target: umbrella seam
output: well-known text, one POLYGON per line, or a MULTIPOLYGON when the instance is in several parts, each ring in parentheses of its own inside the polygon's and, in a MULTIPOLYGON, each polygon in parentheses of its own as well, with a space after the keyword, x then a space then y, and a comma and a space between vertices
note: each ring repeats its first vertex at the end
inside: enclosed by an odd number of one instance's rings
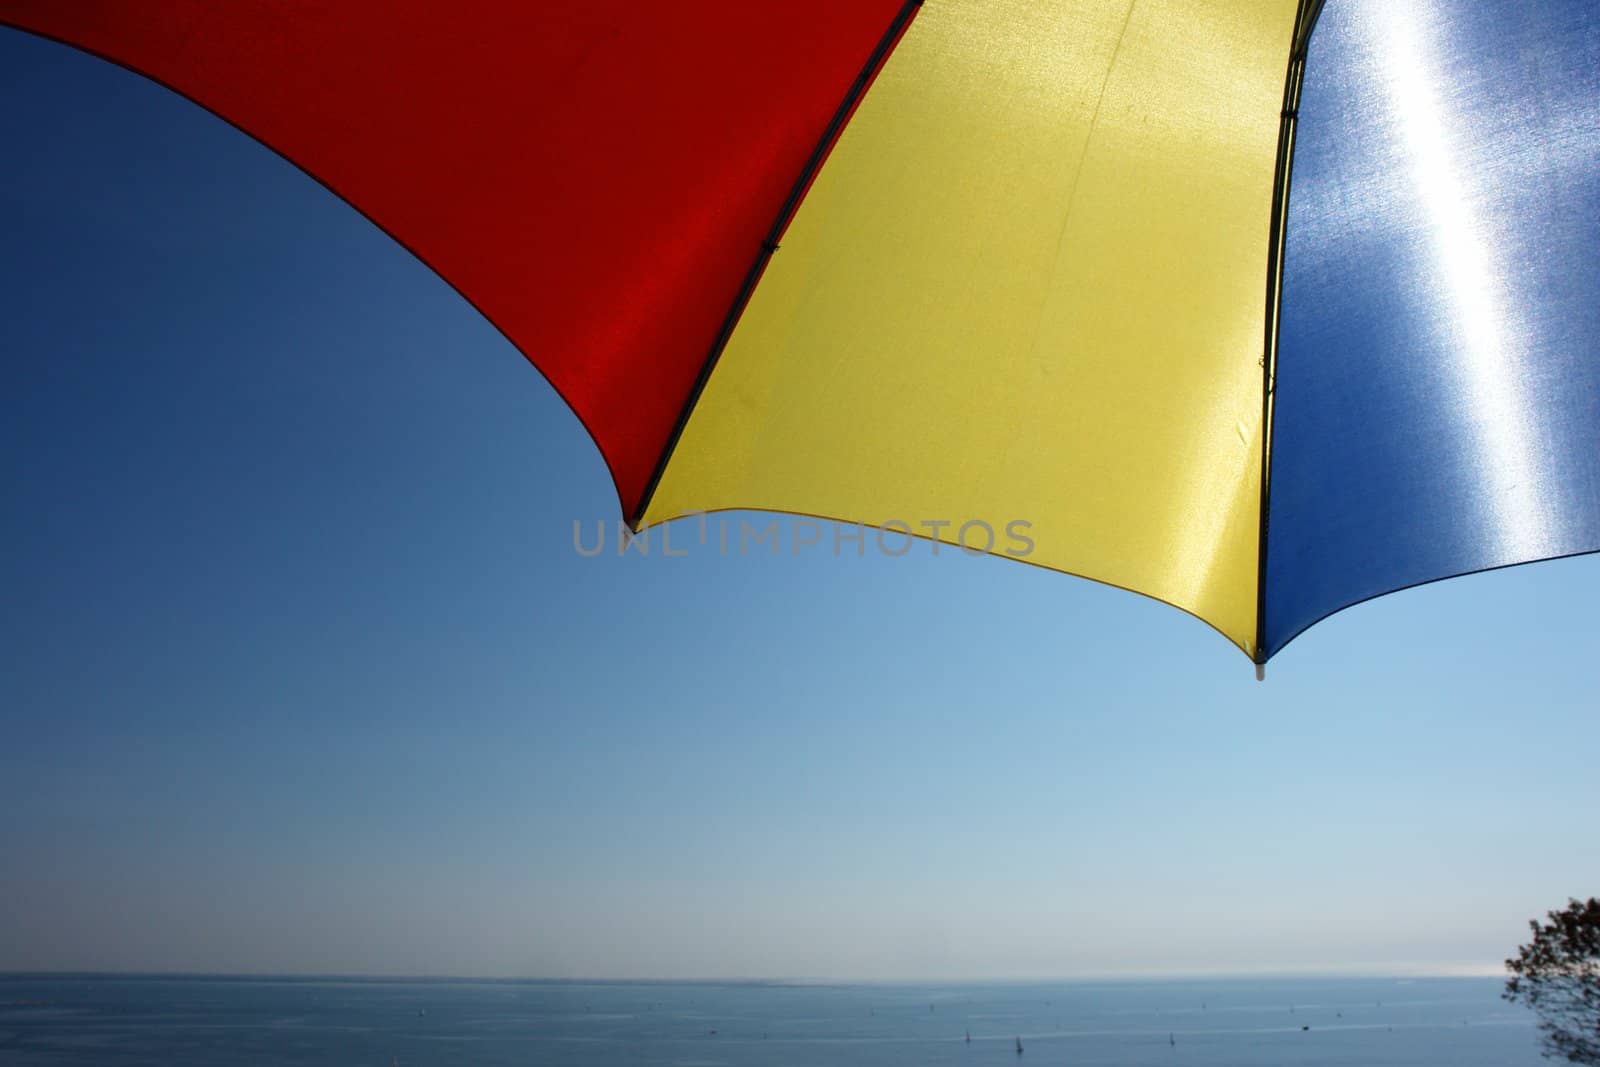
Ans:
POLYGON ((633 513, 628 518, 633 532, 640 532, 646 514, 683 433, 713 372, 781 239, 805 195, 856 108, 924 0, 905 0, 854 80, 798 176, 764 240, 714 340, 633 513))
POLYGON ((1293 30, 1282 105, 1273 186, 1269 232, 1263 348, 1260 363, 1262 370, 1260 487, 1258 527, 1256 630, 1251 655, 1258 667, 1270 658, 1266 649, 1267 561, 1269 538, 1272 428, 1275 415, 1275 383, 1284 260, 1287 243, 1287 220, 1298 109, 1311 36, 1323 5, 1323 0, 1300 0, 1293 30))

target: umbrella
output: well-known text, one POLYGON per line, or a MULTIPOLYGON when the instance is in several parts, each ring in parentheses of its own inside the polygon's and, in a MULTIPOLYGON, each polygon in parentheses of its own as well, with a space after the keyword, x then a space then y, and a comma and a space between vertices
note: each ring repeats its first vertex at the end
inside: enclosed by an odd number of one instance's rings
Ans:
POLYGON ((1105 582, 1156 598, 1205 620, 1260 665, 1316 620, 1371 597, 1445 577, 1600 548, 1600 10, 1585 0, 1530 5, 1514 0, 883 0, 464 3, 90 3, 0 0, 0 22, 76 46, 164 83, 264 142, 336 192, 430 266, 515 343, 575 411, 606 461, 631 530, 721 509, 772 510, 895 529, 1105 582))

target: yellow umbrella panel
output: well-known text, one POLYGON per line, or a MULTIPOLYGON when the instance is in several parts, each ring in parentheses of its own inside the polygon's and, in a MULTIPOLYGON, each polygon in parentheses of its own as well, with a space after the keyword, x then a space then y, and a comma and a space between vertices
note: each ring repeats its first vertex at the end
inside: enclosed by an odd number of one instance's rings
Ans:
POLYGON ((1119 5, 1075 0, 925 3, 861 101, 787 228, 692 410, 642 518, 646 526, 695 512, 742 507, 790 511, 880 525, 892 519, 952 541, 974 519, 999 532, 1021 520, 1033 545, 1027 561, 1145 593, 1193 613, 1254 654, 1261 494, 1265 288, 1286 70, 1297 6, 1284 0, 1147 0, 1119 5))

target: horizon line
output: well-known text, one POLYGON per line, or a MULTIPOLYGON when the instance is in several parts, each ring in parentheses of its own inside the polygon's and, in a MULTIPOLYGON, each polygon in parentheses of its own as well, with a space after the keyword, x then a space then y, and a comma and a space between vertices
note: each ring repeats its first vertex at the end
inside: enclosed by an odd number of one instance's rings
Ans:
POLYGON ((777 976, 636 976, 632 977, 366 973, 336 972, 35 969, 0 969, 0 980, 196 980, 248 982, 296 982, 429 984, 636 985, 759 985, 804 987, 893 985, 902 986, 1063 984, 1323 979, 1407 981, 1421 979, 1462 979, 1504 977, 1504 966, 1472 963, 1404 969, 1278 969, 1199 971, 1117 971, 1054 975, 879 977, 777 976))

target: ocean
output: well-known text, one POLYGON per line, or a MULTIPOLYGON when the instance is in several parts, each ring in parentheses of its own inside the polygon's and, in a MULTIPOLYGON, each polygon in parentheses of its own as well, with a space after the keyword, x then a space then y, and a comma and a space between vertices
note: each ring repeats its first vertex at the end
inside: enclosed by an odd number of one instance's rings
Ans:
POLYGON ((1499 979, 1260 979, 902 985, 891 984, 472 981, 0 976, 0 1064, 105 1067, 276 1064, 312 1067, 571 1064, 581 1067, 781 1067, 1131 1065, 1360 1065, 1366 1067, 1541 1064, 1532 1014, 1499 1000, 1499 979))

